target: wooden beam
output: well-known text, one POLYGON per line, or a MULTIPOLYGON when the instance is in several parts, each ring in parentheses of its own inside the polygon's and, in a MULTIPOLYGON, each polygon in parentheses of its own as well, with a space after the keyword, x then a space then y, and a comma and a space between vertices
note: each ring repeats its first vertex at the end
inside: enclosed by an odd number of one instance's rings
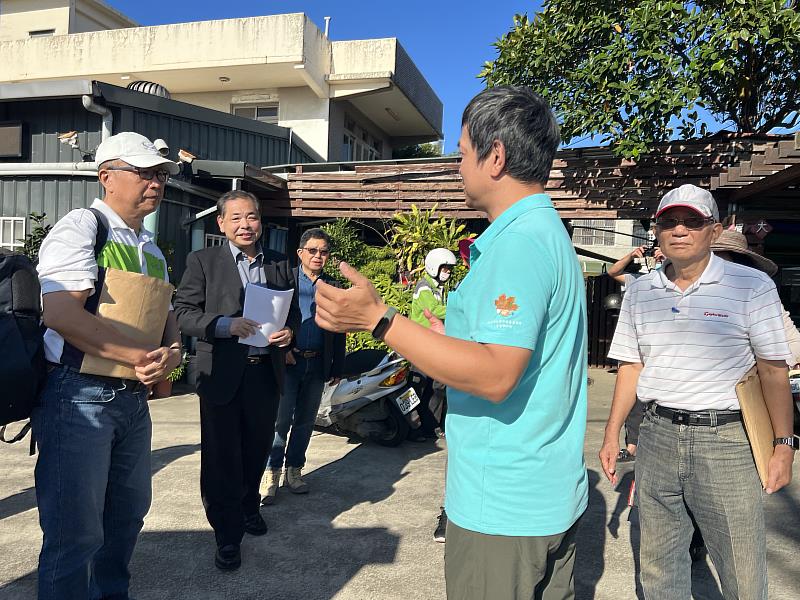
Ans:
POLYGON ((759 194, 765 194, 771 191, 791 185, 800 182, 800 164, 794 164, 779 172, 737 190, 731 194, 730 201, 734 201, 738 202, 752 197, 759 194))

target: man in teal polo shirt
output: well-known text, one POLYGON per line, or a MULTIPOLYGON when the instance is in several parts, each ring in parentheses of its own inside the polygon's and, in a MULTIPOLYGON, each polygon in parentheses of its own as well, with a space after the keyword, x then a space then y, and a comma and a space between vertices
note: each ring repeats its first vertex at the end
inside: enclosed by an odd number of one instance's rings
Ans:
POLYGON ((448 468, 446 508, 449 517, 445 564, 448 597, 454 600, 537 598, 572 599, 576 525, 587 505, 588 488, 583 453, 586 418, 586 317, 582 274, 569 237, 544 189, 559 141, 558 126, 547 104, 527 88, 499 87, 480 92, 467 106, 462 121, 460 168, 468 207, 486 212, 492 224, 471 247, 471 270, 458 289, 449 295, 446 331, 432 315, 430 330, 402 317, 384 304, 367 279, 345 264, 341 270, 354 285, 347 290, 318 286, 316 322, 330 330, 368 330, 434 378, 448 385, 448 468))

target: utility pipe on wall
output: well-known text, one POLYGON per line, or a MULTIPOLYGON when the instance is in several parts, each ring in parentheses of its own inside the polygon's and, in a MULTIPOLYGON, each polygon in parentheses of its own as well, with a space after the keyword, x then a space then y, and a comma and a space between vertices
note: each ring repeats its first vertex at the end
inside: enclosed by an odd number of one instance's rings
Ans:
POLYGON ((106 107, 95 103, 93 97, 89 95, 82 95, 82 102, 85 109, 90 112, 101 115, 102 119, 102 124, 101 141, 104 141, 113 134, 113 116, 110 110, 106 107))

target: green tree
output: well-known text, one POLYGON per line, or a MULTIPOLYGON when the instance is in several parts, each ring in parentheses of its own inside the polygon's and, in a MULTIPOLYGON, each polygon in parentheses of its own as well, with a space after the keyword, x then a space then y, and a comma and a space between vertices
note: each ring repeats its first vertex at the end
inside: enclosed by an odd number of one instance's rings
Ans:
POLYGON ((618 154, 636 157, 654 143, 678 137, 685 139, 707 135, 708 114, 721 125, 732 125, 739 132, 764 133, 778 127, 792 128, 800 124, 800 15, 796 0, 697 0, 690 2, 659 0, 546 0, 542 11, 531 20, 525 15, 515 15, 513 28, 494 44, 498 53, 495 61, 487 62, 480 75, 489 86, 506 84, 530 86, 548 100, 558 116, 564 141, 596 135, 604 142, 610 142, 618 154))
POLYGON ((442 155, 440 145, 436 143, 426 143, 398 148, 393 150, 392 157, 395 159, 428 158, 438 157, 442 155))

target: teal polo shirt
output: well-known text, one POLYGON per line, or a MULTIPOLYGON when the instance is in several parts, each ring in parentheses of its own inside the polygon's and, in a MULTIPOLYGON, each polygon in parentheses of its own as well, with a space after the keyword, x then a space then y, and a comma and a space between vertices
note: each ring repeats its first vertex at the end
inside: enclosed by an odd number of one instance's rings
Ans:
POLYGON ((471 246, 471 269, 458 288, 448 295, 446 330, 448 336, 476 342, 530 349, 532 357, 516 388, 499 404, 449 387, 446 423, 448 456, 446 507, 448 518, 461 528, 486 534, 510 536, 546 536, 564 532, 571 527, 587 507, 588 487, 583 453, 587 408, 587 335, 585 293, 582 273, 570 239, 547 194, 538 194, 521 199, 503 212, 471 246))

